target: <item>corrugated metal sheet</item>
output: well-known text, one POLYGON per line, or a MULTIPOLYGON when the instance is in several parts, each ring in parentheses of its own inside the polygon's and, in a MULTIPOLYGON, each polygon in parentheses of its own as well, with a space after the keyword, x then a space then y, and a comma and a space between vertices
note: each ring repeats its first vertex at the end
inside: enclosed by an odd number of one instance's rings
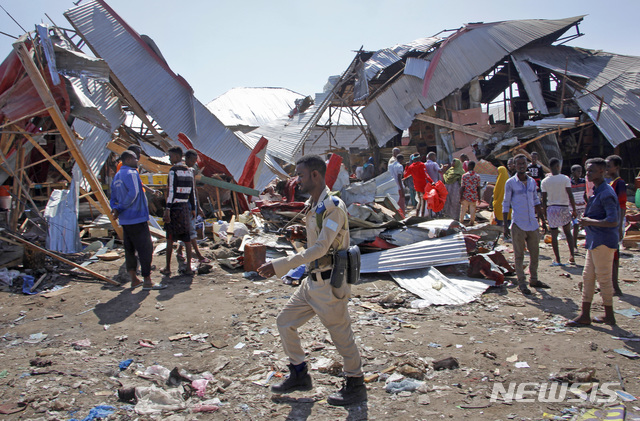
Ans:
POLYGON ((598 98, 592 95, 579 96, 574 98, 581 110, 587 114, 602 133, 609 141, 613 146, 617 146, 627 140, 635 137, 633 133, 626 124, 606 102, 602 104, 598 98))
POLYGON ((578 106, 590 117, 614 147, 635 137, 628 125, 640 130, 640 98, 632 92, 640 87, 640 57, 618 55, 604 52, 561 46, 547 46, 522 49, 513 55, 519 60, 526 61, 547 68, 557 73, 572 76, 578 75, 587 81, 584 92, 572 91, 578 106))
POLYGON ((295 100, 304 98, 304 96, 288 89, 282 88, 233 88, 207 104, 207 108, 227 127, 237 126, 258 127, 266 124, 289 113, 295 106, 295 100))
POLYGON ((446 277, 434 267, 424 269, 420 269, 391 273, 394 280, 403 288, 420 297, 420 300, 416 300, 411 303, 412 308, 422 308, 434 305, 462 305, 473 301, 480 297, 489 287, 495 284, 495 281, 477 279, 454 277, 446 277))
POLYGON ((462 235, 456 233, 456 235, 419 242, 414 244, 374 253, 364 254, 361 258, 361 273, 374 273, 398 271, 424 268, 434 266, 453 264, 468 261, 465 243, 462 235))
POLYGON ((542 90, 538 75, 533 70, 527 62, 519 60, 512 54, 512 60, 520 77, 530 100, 533 105, 534 109, 544 114, 549 114, 549 112, 543 97, 542 90))
POLYGON ((168 66, 141 38, 138 34, 102 0, 90 1, 64 13, 66 17, 92 48, 97 55, 105 60, 113 72, 145 110, 173 140, 181 132, 187 134, 197 149, 225 166, 234 178, 239 178, 250 153, 249 149, 229 130, 201 103, 194 97, 191 89, 184 79, 174 73, 168 66))
POLYGON ((418 58, 413 58, 411 57, 407 59, 405 65, 404 74, 416 77, 423 79, 426 72, 428 68, 430 62, 426 60, 418 58))
POLYGON ((438 50, 428 55, 425 59, 431 62, 427 73, 430 77, 420 84, 418 92, 408 91, 405 87, 404 94, 396 92, 396 97, 402 100, 394 103, 387 91, 396 89, 398 84, 404 84, 414 89, 419 79, 405 74, 376 97, 362 112, 379 144, 382 145, 395 135, 391 125, 401 130, 407 129, 415 116, 446 97, 454 91, 461 88, 474 78, 486 72, 508 54, 533 42, 546 38, 550 43, 583 18, 576 17, 558 20, 525 20, 469 25, 451 36, 439 46, 438 50), (419 94, 426 93, 426 97, 419 94))
POLYGON ((388 67, 404 58, 408 53, 414 51, 427 52, 442 40, 438 37, 429 37, 427 38, 421 38, 405 44, 398 44, 391 48, 387 48, 379 50, 373 54, 374 55, 365 62, 365 71, 367 80, 369 81, 376 77, 381 72, 388 67))
MULTIPOLYGON (((533 42, 551 36, 558 37, 572 26, 581 21, 583 16, 555 20, 519 20, 473 25, 468 25, 447 39, 441 46, 438 52, 431 54, 427 59, 439 54, 439 61, 432 60, 430 72, 434 72, 431 79, 425 80, 425 90, 427 102, 434 104, 443 99, 455 90, 461 88, 474 78, 490 70, 494 65, 508 54, 533 42)), ((551 39, 547 42, 551 43, 555 39, 551 39)))
POLYGON ((383 92, 362 109, 362 114, 366 121, 379 146, 383 146, 388 141, 399 133, 399 131, 408 128, 416 115, 421 113, 427 108, 425 99, 421 94, 422 80, 416 77, 407 75, 402 75, 383 92))
POLYGON ((317 154, 322 155, 330 151, 330 149, 343 148, 349 151, 351 148, 368 149, 369 147, 368 142, 362 131, 359 127, 349 126, 333 126, 327 130, 318 127, 314 128, 305 142, 303 146, 295 157, 296 161, 304 154, 317 154))
POLYGON ((235 133, 249 148, 253 148, 262 136, 268 140, 267 152, 272 155, 287 162, 292 162, 293 158, 300 149, 304 141, 309 134, 309 130, 303 129, 308 121, 313 115, 316 107, 314 105, 305 112, 297 114, 291 118, 285 116, 272 121, 248 133, 242 135, 238 132, 235 133))
MULTIPOLYGON (((88 78, 81 79, 76 77, 67 77, 77 90, 81 90, 93 103, 100 112, 108 120, 110 127, 110 132, 81 120, 76 119, 73 124, 74 130, 80 135, 81 139, 77 143, 91 169, 94 174, 98 174, 109 156, 111 151, 106 148, 107 143, 112 140, 112 134, 125 120, 125 115, 121 108, 121 104, 118 98, 112 91, 110 86, 104 83, 88 78)), ((90 186, 84 177, 80 183, 80 187, 86 190, 90 190, 90 186)), ((73 169, 79 171, 79 168, 76 163, 73 169)))

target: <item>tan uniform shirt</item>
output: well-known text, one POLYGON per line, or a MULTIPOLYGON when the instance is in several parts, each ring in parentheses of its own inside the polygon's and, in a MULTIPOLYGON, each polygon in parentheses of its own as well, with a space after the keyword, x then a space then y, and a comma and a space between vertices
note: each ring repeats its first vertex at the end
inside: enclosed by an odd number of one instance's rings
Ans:
MULTIPOLYGON (((330 249, 336 250, 344 250, 348 248, 350 243, 346 205, 340 199, 337 206, 335 205, 332 197, 328 196, 330 190, 327 187, 321 194, 318 203, 312 206, 305 216, 305 220, 307 233, 307 249, 300 253, 294 255, 272 260, 273 266, 277 277, 282 277, 290 270, 304 264, 307 264, 328 254, 330 249), (324 202, 326 209, 322 221, 322 229, 318 230, 316 219, 319 215, 316 212, 318 205, 324 202)), ((330 269, 331 265, 326 265, 313 271, 324 271, 330 269)))

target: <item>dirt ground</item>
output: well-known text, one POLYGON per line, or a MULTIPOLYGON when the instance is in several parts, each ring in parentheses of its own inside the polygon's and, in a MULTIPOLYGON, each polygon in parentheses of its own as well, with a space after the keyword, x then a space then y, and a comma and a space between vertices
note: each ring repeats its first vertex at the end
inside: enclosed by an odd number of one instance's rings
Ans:
MULTIPOLYGON (((23 419, 67 420, 71 418, 84 419, 96 405, 110 405, 117 409, 108 419, 126 420, 265 419, 317 420, 404 419, 539 420, 547 414, 560 415, 594 407, 591 403, 562 401, 557 403, 489 401, 494 383, 548 382, 549 376, 565 368, 594 368, 597 382, 618 382, 618 366, 627 392, 640 396, 639 362, 614 352, 619 348, 640 352, 640 343, 612 338, 638 334, 638 319, 617 315, 618 327, 596 326, 578 329, 563 328, 564 319, 575 317, 580 299, 578 286, 585 252, 577 255, 577 266, 551 267, 551 245, 542 245, 539 278, 553 287, 525 298, 515 287, 491 289, 477 301, 466 305, 412 309, 410 303, 415 297, 399 288, 387 275, 369 276, 355 286, 349 307, 358 344, 362 353, 365 372, 370 375, 395 366, 408 376, 422 377, 425 384, 418 391, 387 394, 384 381, 393 371, 368 384, 368 403, 348 408, 331 407, 325 397, 341 384, 340 368, 331 361, 342 363, 328 334, 316 317, 300 330, 311 367, 315 390, 279 398, 270 392, 267 381, 270 371, 285 372, 287 361, 281 347, 274 319, 294 289, 274 279, 257 281, 243 279, 241 271, 224 270, 214 263, 212 273, 193 277, 177 276, 165 280, 168 289, 148 292, 109 286, 60 271, 56 283, 67 286, 51 298, 23 295, 14 290, 1 293, 0 406, 29 402, 24 412, 0 416, 2 420, 23 419), (196 376, 207 371, 213 375, 202 398, 193 394, 184 406, 188 408, 203 400, 220 407, 214 413, 193 413, 188 409, 153 415, 138 415, 132 404, 118 400, 117 389, 123 386, 151 386, 154 382, 139 376, 151 365, 183 369, 196 376), (433 371, 431 362, 453 356, 459 361, 458 369, 433 371), (120 361, 134 359, 127 369, 119 370, 120 361), (527 362, 528 368, 516 368, 516 362, 527 362), (169 340, 182 332, 183 340, 169 340), (29 335, 44 333, 46 338, 33 337, 29 335)), ((624 297, 615 299, 615 309, 640 308, 640 287, 637 283, 640 253, 627 250, 622 253, 621 280, 624 297)), ((108 276, 116 276, 122 260, 94 263, 89 267, 108 276)), ((603 312, 599 295, 594 300, 595 315, 603 312)), ((160 269, 165 256, 155 256, 154 263, 160 269)), ((563 259, 568 259, 566 244, 561 244, 563 259)), ((155 382, 160 388, 169 389, 162 380, 155 382)), ((213 257, 213 250, 203 247, 205 254, 213 257)), ((281 381, 276 373, 270 383, 281 381)), ((627 402, 630 411, 637 402, 627 402)), ((153 280, 161 281, 157 270, 153 280)))

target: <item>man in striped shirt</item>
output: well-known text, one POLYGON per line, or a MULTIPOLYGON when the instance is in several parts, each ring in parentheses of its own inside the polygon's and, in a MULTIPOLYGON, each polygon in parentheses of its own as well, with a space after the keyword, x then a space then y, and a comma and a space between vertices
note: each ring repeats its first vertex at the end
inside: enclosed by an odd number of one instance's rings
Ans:
POLYGON ((168 191, 164 216, 165 230, 167 234, 166 267, 160 272, 168 277, 171 273, 171 260, 174 241, 183 241, 186 249, 186 259, 188 264, 184 274, 189 275, 193 275, 190 264, 192 257, 192 249, 190 237, 191 218, 195 218, 196 209, 195 186, 193 172, 182 162, 183 152, 179 146, 168 149, 170 160, 173 165, 169 172, 168 181, 168 191))

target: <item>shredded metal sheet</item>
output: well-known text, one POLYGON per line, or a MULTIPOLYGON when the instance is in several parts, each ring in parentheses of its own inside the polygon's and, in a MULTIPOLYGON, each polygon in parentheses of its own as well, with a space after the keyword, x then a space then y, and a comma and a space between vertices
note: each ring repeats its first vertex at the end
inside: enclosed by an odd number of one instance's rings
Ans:
POLYGON ((395 281, 403 288, 420 297, 421 299, 413 301, 410 305, 414 308, 422 308, 434 305, 459 305, 471 302, 475 300, 485 292, 489 287, 495 285, 494 281, 479 279, 464 278, 460 277, 453 278, 449 278, 445 276, 435 268, 431 268, 411 270, 399 272, 392 272, 391 274, 395 281))
POLYGON ((361 262, 361 273, 376 273, 425 268, 433 266, 438 266, 459 263, 468 261, 466 248, 463 236, 457 233, 456 235, 423 241, 409 245, 379 252, 362 255, 361 262))

